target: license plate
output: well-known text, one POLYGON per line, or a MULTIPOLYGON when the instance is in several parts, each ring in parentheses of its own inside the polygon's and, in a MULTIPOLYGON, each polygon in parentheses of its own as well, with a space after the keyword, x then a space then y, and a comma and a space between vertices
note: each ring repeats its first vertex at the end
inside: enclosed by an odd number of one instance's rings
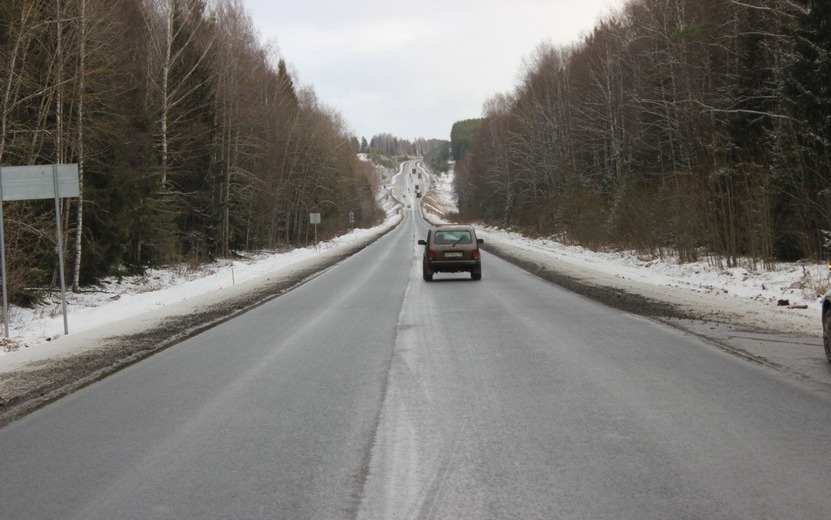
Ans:
POLYGON ((444 258, 460 258, 464 255, 463 254, 462 252, 446 252, 444 256, 446 257, 444 258))

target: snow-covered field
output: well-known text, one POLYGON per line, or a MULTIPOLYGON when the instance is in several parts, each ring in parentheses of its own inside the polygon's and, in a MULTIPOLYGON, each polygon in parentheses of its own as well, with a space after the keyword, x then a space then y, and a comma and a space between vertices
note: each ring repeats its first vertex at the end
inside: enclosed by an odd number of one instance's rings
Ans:
MULTIPOLYGON (((754 270, 744 267, 724 268, 707 261, 681 264, 672 258, 645 258, 627 251, 597 252, 547 239, 532 239, 501 229, 483 228, 481 234, 488 243, 523 256, 536 263, 555 266, 571 275, 594 283, 636 292, 656 299, 711 309, 713 317, 734 321, 746 320, 746 324, 819 336, 820 295, 831 285, 831 276, 826 265, 804 263, 780 264, 771 270, 754 270), (780 300, 787 300, 789 305, 780 305, 780 300)), ((86 288, 82 293, 68 293, 68 312, 69 336, 100 327, 117 327, 119 322, 166 306, 189 301, 197 302, 209 295, 213 298, 230 288, 267 275, 281 272, 357 240, 370 239, 392 225, 395 212, 390 197, 383 196, 390 218, 384 225, 369 229, 360 229, 314 247, 284 252, 265 252, 234 261, 225 260, 192 272, 183 268, 149 271, 143 276, 107 280, 98 286, 86 288)), ((0 365, 39 349, 63 336, 63 321, 59 294, 55 294, 50 300, 33 309, 11 308, 9 322, 11 339, 0 354, 0 365)), ((428 211, 439 219, 456 209, 451 173, 440 177, 425 205, 428 211)))

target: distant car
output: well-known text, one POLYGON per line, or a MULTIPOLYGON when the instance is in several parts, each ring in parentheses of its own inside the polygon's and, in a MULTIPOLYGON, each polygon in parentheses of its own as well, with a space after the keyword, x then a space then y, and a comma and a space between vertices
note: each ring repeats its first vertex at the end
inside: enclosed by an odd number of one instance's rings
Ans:
POLYGON ((481 259, 479 247, 484 241, 478 238, 473 227, 466 225, 442 225, 430 227, 426 240, 418 240, 418 244, 425 246, 423 257, 423 280, 432 281, 435 272, 470 272, 472 280, 481 280, 482 273, 481 259))
POLYGON ((831 363, 831 289, 822 297, 821 318, 824 348, 827 360, 831 363))

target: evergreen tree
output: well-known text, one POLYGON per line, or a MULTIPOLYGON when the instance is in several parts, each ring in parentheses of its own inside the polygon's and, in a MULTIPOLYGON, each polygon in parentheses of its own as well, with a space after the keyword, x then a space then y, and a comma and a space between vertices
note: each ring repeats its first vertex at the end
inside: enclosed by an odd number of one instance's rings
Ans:
POLYGON ((454 123, 451 130, 451 155, 454 161, 460 161, 465 152, 472 146, 476 131, 482 123, 483 119, 470 119, 454 123))
POLYGON ((782 138, 787 139, 787 146, 780 148, 781 191, 786 199, 780 209, 782 235, 778 242, 778 256, 788 259, 796 259, 808 256, 819 256, 823 248, 823 231, 831 230, 831 2, 824 0, 806 0, 801 4, 805 7, 796 16, 796 27, 792 34, 793 46, 790 63, 786 69, 782 97, 791 119, 782 138))

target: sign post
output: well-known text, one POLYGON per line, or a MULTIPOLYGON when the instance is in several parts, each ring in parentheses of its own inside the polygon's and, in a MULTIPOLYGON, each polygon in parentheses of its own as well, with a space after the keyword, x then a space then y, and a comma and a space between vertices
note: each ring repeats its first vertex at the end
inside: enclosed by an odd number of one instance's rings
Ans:
POLYGON ((0 273, 2 276, 2 301, 3 311, 4 337, 9 338, 9 325, 7 289, 6 283, 7 277, 6 271, 5 246, 3 212, 3 187, 2 168, 0 168, 0 273))
POLYGON ((317 226, 321 221, 321 214, 319 213, 310 213, 310 223, 314 225, 314 229, 315 245, 317 248, 317 226))
POLYGON ((66 305, 66 293, 64 269, 62 238, 60 223, 60 198, 76 198, 80 196, 79 171, 77 163, 70 164, 36 165, 30 166, 0 167, 0 258, 2 279, 4 333, 9 338, 7 285, 3 213, 3 201, 45 199, 54 198, 56 215, 56 228, 64 328, 64 333, 68 335, 68 323, 66 305))
POLYGON ((64 335, 68 334, 68 323, 66 301, 66 288, 64 268, 63 248, 60 221, 60 193, 57 170, 57 164, 52 165, 53 175, 53 182, 55 209, 56 227, 56 241, 59 263, 59 274, 61 286, 61 293, 62 309, 64 329, 64 335))

